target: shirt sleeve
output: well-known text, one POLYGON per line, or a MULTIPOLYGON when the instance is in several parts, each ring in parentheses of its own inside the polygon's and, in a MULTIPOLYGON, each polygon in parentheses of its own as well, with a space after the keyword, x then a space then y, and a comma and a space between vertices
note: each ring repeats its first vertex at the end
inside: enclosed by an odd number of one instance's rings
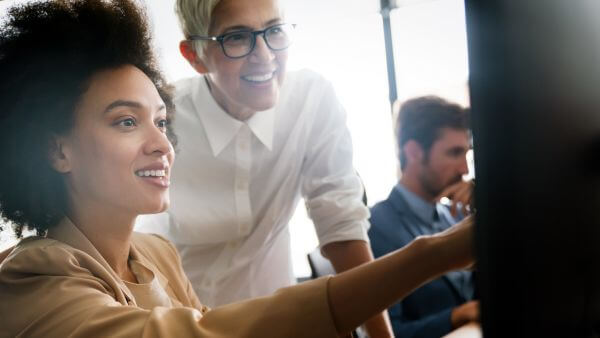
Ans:
POLYGON ((321 246, 333 242, 349 240, 361 240, 368 241, 367 231, 369 226, 369 211, 362 201, 364 192, 364 188, 353 166, 353 153, 351 136, 346 125, 346 115, 345 111, 337 99, 331 84, 320 78, 321 83, 313 88, 308 94, 320 97, 316 101, 313 121, 309 138, 311 143, 307 148, 306 156, 303 163, 302 194, 305 199, 309 216, 313 220, 321 246))
POLYGON ((4 326, 2 330, 10 336, 53 337, 208 337, 336 337, 336 332, 328 303, 327 278, 280 290, 271 296, 238 303, 214 309, 203 314, 196 309, 185 307, 174 308, 156 307, 149 311, 130 305, 123 305, 114 299, 106 282, 89 271, 73 253, 60 246, 30 248, 11 255, 0 267, 0 316, 4 326))

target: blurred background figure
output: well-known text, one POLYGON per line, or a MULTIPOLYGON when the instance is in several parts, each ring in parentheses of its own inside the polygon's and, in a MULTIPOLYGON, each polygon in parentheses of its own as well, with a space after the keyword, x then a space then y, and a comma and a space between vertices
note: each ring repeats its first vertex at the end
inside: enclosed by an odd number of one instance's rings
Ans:
MULTIPOLYGON (((371 210, 371 227, 369 234, 374 255, 379 257, 404 246, 418 236, 436 233, 446 229, 462 219, 469 210, 472 193, 472 183, 462 179, 468 172, 466 154, 470 147, 468 110, 437 97, 429 96, 408 100, 401 107, 397 116, 396 131, 399 158, 402 174, 398 184, 394 187, 387 199, 373 206, 371 210), (451 205, 439 203, 442 197, 450 201, 451 205)), ((471 271, 455 271, 425 285, 389 310, 395 335, 399 337, 441 337, 457 327, 479 318, 478 302, 472 300, 474 295, 474 284, 471 271)))

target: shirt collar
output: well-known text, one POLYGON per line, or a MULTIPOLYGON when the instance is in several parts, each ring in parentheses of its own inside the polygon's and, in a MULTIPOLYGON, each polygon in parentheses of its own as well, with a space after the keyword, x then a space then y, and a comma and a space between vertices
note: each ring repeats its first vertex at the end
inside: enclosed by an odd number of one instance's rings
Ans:
POLYGON ((398 183, 395 188, 402 196, 405 200, 409 206, 418 217, 427 224, 432 224, 437 218, 437 214, 436 205, 428 202, 424 200, 420 197, 409 190, 400 183, 398 183))
POLYGON ((274 130, 275 108, 257 112, 249 119, 245 122, 240 121, 232 117, 222 109, 214 99, 204 77, 199 77, 192 89, 194 109, 202 122, 214 156, 218 156, 221 151, 227 146, 239 131, 243 124, 247 124, 250 129, 259 140, 270 150, 272 149, 272 142, 274 130))
POLYGON ((255 136, 260 140, 262 144, 270 150, 272 150, 272 143, 274 131, 275 113, 275 107, 264 111, 256 112, 247 122, 248 126, 252 131, 255 136))
POLYGON ((58 224, 48 229, 47 237, 53 239, 57 240, 86 253, 92 257, 106 269, 119 286, 121 290, 128 298, 128 300, 133 300, 134 298, 130 290, 125 285, 121 279, 111 267, 101 254, 97 250, 93 244, 89 240, 73 223, 68 217, 64 217, 58 224))

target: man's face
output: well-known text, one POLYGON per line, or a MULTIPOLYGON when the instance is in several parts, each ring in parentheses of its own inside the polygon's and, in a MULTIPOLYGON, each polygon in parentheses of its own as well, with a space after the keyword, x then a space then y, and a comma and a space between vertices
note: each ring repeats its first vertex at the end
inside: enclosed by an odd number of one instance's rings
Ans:
MULTIPOLYGON (((208 43, 201 58, 203 63, 207 70, 212 86, 212 93, 216 101, 231 115, 243 121, 252 116, 254 112, 268 109, 274 106, 278 99, 279 89, 284 79, 287 56, 287 50, 277 51, 269 50, 262 36, 258 36, 254 50, 247 56, 235 59, 225 56, 219 44, 215 42, 208 43)), ((222 0, 215 8, 212 15, 212 22, 209 34, 217 36, 223 34, 243 30, 260 30, 283 22, 277 0, 222 0)))
POLYGON ((438 138, 433 144, 420 165, 420 172, 419 179, 424 191, 433 196, 437 196, 447 187, 460 181, 463 175, 468 174, 468 168, 466 158, 466 154, 470 147, 468 132, 466 130, 447 128, 442 128, 438 138))

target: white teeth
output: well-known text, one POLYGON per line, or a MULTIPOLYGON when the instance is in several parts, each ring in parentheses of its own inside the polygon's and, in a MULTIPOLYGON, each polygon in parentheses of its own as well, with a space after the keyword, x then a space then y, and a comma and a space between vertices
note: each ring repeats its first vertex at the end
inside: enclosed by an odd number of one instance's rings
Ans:
POLYGON ((242 78, 248 81, 255 82, 262 82, 270 80, 273 78, 274 73, 270 73, 262 75, 245 76, 242 78))
POLYGON ((136 171, 136 175, 140 177, 162 177, 166 176, 166 171, 164 170, 138 170, 140 171, 136 171))

